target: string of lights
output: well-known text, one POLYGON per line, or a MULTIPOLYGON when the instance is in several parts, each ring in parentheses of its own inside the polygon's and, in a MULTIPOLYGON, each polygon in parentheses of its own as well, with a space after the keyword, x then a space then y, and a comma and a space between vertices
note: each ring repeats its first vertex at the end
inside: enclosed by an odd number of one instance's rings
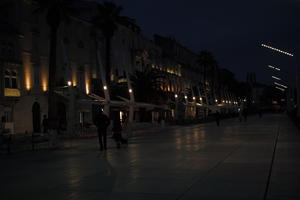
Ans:
POLYGON ((273 65, 268 65, 269 68, 274 69, 278 71, 281 71, 281 69, 277 67, 271 66, 273 65))
POLYGON ((281 80, 281 78, 274 76, 272 76, 272 78, 277 80, 281 80))
POLYGON ((276 86, 275 88, 280 90, 284 92, 286 90, 282 88, 276 86))
POLYGON ((293 57, 294 55, 288 52, 278 49, 268 45, 262 44, 260 45, 266 48, 268 48, 272 50, 277 51, 277 52, 282 53, 289 56, 293 57))
POLYGON ((287 88, 287 86, 281 84, 276 82, 274 82, 274 84, 280 86, 284 88, 287 88))

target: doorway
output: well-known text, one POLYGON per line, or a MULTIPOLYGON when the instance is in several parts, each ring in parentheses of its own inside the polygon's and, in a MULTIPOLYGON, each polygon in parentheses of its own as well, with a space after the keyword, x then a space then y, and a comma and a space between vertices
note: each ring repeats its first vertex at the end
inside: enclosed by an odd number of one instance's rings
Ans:
POLYGON ((33 106, 32 107, 32 118, 33 128, 33 132, 36 133, 41 131, 41 117, 40 106, 38 102, 34 102, 33 106))

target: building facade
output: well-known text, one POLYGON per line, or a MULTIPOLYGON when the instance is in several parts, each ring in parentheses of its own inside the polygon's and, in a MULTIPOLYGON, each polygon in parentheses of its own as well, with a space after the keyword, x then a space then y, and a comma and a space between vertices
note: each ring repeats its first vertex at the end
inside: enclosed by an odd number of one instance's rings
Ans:
MULTIPOLYGON (((132 123, 139 122, 151 122, 164 120, 193 119, 200 119, 205 117, 211 108, 223 104, 217 101, 217 77, 212 75, 209 80, 203 78, 203 68, 197 63, 198 55, 172 39, 156 35, 153 42, 132 28, 119 25, 111 43, 110 62, 111 60, 110 85, 105 80, 105 39, 102 34, 90 21, 96 14, 96 2, 78 2, 83 11, 80 16, 72 17, 70 23, 62 23, 59 27, 57 41, 57 50, 55 88, 56 103, 60 132, 75 133, 93 125, 93 117, 100 107, 112 117, 117 115, 122 120, 127 120, 132 123), (163 75, 157 92, 163 92, 165 98, 160 98, 156 102, 148 101, 138 101, 130 77, 137 71, 148 71, 155 71, 163 75)), ((5 0, 0 2, 0 7, 5 7, 6 12, 1 13, 0 34, 1 38, 0 71, 1 75, 0 88, 0 115, 5 127, 13 133, 38 132, 42 130, 42 117, 48 114, 49 46, 50 41, 49 28, 43 15, 33 15, 34 5, 21 0, 5 0)), ((230 98, 232 102, 236 103, 233 97, 228 96, 228 103, 230 98)), ((215 69, 213 74, 217 74, 215 69)))

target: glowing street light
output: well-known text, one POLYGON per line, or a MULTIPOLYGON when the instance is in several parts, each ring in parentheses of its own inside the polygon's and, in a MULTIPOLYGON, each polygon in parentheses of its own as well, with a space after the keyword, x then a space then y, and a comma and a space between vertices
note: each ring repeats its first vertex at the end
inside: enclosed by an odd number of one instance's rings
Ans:
POLYGON ((184 98, 187 99, 188 98, 185 94, 184 98))
POLYGON ((195 98, 197 97, 193 97, 193 100, 197 99, 195 98))
POLYGON ((281 78, 274 76, 272 76, 272 78, 277 80, 281 80, 281 78))
POLYGON ((201 100, 199 101, 202 101, 202 97, 198 98, 201 100))
POLYGON ((107 90, 107 86, 106 85, 102 87, 104 88, 102 89, 107 90))
POLYGON ((131 89, 129 89, 129 93, 132 93, 134 91, 131 89))
POLYGON ((280 90, 284 92, 286 90, 282 88, 276 86, 275 88, 280 90))
POLYGON ((271 49, 271 50, 276 51, 283 54, 293 57, 294 55, 288 52, 275 48, 268 45, 262 44, 260 45, 266 48, 271 49))
POLYGON ((67 82, 68 86, 71 86, 73 84, 71 83, 73 82, 69 81, 67 82))
POLYGON ((175 98, 178 98, 178 96, 179 95, 175 94, 175 98))
POLYGON ((286 86, 276 82, 274 82, 275 85, 280 86, 286 89, 288 87, 286 86))
POLYGON ((280 68, 272 66, 273 65, 268 65, 269 68, 279 71, 282 70, 280 68))

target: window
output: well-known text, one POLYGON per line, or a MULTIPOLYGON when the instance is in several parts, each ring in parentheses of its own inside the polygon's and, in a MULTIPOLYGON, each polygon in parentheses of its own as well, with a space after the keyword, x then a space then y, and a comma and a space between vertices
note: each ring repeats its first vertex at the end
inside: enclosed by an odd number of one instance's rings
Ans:
POLYGON ((4 74, 5 80, 4 79, 5 84, 5 88, 11 88, 16 89, 18 88, 17 77, 17 72, 12 70, 12 71, 9 70, 5 70, 5 76, 4 74))
POLYGON ((6 70, 5 71, 5 88, 11 88, 11 84, 10 77, 11 73, 10 75, 10 71, 6 70))

